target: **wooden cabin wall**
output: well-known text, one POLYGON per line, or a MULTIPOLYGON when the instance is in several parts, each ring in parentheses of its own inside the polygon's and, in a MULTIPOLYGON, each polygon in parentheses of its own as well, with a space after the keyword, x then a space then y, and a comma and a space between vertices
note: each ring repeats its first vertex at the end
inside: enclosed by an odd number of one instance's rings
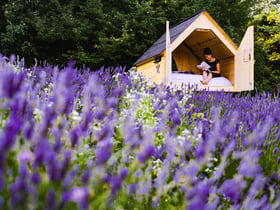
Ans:
POLYGON ((234 86, 235 79, 234 66, 234 56, 220 60, 221 64, 220 62, 221 70, 221 75, 229 80, 232 84, 234 86))
POLYGON ((161 59, 161 61, 157 63, 154 63, 154 60, 150 60, 150 61, 145 63, 138 66, 136 66, 138 72, 143 74, 145 76, 152 79, 152 81, 158 84, 160 84, 163 80, 164 82, 165 74, 165 59, 161 59))
POLYGON ((245 34, 241 42, 239 47, 238 52, 235 56, 235 84, 238 90, 240 91, 249 90, 253 90, 254 88, 254 31, 253 26, 249 26, 247 29, 245 34))
POLYGON ((178 71, 192 71, 196 73, 196 74, 200 74, 200 72, 197 68, 196 65, 200 64, 200 62, 183 43, 177 47, 172 53, 172 56, 175 62, 178 69, 178 71))

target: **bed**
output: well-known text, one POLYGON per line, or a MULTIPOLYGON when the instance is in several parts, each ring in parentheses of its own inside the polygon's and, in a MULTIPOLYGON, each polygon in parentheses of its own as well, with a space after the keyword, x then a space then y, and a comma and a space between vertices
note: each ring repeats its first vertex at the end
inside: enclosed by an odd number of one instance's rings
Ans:
MULTIPOLYGON (((183 84, 196 85, 202 85, 200 81, 202 80, 202 75, 194 74, 189 74, 177 72, 172 72, 171 77, 171 81, 172 85, 177 85, 179 86, 183 84)), ((217 77, 211 79, 207 86, 224 87, 232 87, 232 84, 229 80, 224 77, 217 77)))

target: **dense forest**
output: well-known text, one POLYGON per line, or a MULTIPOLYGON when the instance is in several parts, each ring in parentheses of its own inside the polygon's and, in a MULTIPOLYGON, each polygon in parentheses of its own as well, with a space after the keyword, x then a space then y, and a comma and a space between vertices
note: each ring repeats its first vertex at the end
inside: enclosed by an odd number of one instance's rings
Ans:
POLYGON ((205 8, 238 45, 248 25, 255 25, 255 85, 257 90, 275 92, 280 88, 280 9, 279 0, 234 0, 230 1, 220 0, 205 1, 201 0, 110 0, 103 1, 97 0, 0 0, 0 34, 1 38, 0 53, 6 55, 16 54, 20 57, 24 57, 26 66, 34 65, 35 59, 39 61, 45 61, 51 64, 64 64, 73 59, 79 67, 84 65, 93 69, 98 69, 102 66, 125 66, 129 69, 137 59, 149 47, 165 32, 165 22, 169 19, 171 27, 205 8))

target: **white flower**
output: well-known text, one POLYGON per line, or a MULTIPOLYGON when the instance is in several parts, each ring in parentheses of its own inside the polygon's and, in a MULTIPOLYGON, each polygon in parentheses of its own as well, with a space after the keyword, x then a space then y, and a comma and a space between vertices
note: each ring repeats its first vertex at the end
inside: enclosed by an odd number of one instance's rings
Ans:
POLYGON ((82 118, 76 110, 73 110, 71 114, 72 118, 74 121, 78 121, 82 120, 82 118))
POLYGON ((18 158, 21 164, 22 163, 26 163, 32 160, 33 158, 33 153, 28 150, 21 150, 21 151, 18 156, 18 158))
POLYGON ((70 194, 70 198, 69 199, 78 203, 82 203, 85 202, 88 194, 86 189, 81 187, 74 187, 71 192, 70 194))

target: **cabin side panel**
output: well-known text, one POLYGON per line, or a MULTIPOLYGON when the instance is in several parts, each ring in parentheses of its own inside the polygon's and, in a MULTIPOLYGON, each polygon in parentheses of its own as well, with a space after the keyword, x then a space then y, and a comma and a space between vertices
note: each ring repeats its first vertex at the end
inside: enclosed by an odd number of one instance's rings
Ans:
POLYGON ((164 82, 165 72, 165 66, 164 59, 161 59, 161 61, 156 63, 152 60, 146 63, 139 65, 136 66, 138 72, 147 77, 152 79, 152 81, 158 84, 160 84, 163 80, 164 82))
POLYGON ((235 56, 235 83, 238 89, 241 91, 253 90, 254 88, 254 43, 253 26, 249 26, 247 29, 239 47, 237 54, 235 56))

